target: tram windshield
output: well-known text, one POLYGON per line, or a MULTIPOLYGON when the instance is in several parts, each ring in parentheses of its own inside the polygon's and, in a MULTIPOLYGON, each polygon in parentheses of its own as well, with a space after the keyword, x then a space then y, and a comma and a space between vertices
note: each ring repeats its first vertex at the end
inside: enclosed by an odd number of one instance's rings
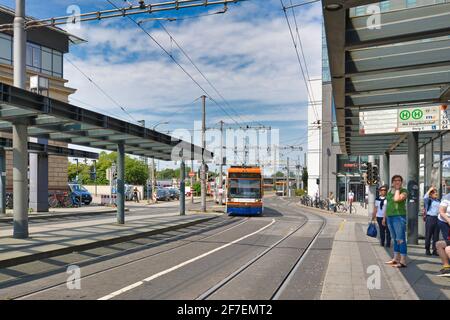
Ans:
POLYGON ((261 198, 261 180, 245 179, 230 179, 229 184, 229 198, 261 198))

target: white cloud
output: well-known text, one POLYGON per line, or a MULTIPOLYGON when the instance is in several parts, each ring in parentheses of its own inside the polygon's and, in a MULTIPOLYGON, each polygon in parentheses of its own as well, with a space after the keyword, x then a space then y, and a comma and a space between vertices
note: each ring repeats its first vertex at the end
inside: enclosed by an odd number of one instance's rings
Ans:
MULTIPOLYGON (((208 17, 195 20, 186 20, 179 24, 169 23, 164 24, 208 78, 239 113, 256 120, 300 121, 305 120, 307 95, 287 26, 278 1, 267 1, 265 6, 273 9, 259 9, 257 4, 250 2, 236 7, 230 6, 230 11, 226 15, 208 17), (289 108, 281 113, 279 109, 270 109, 268 105, 298 105, 298 108, 289 108), (244 104, 235 104, 234 101, 252 101, 253 110, 244 104), (259 112, 257 117, 252 111, 259 112)), ((130 24, 118 26, 110 21, 96 25, 85 24, 78 34, 90 42, 77 47, 77 56, 70 59, 85 72, 116 100, 130 111, 139 110, 139 115, 150 122, 160 120, 162 111, 177 110, 177 105, 188 103, 202 94, 201 90, 157 47, 146 34, 130 24), (81 59, 80 51, 87 56, 81 59)), ((311 78, 321 77, 321 40, 320 5, 306 10, 297 10, 297 21, 302 23, 300 31, 311 78)), ((65 78, 69 79, 69 85, 78 89, 74 97, 111 112, 126 118, 124 114, 107 99, 72 66, 65 63, 65 78)), ((221 100, 179 52, 172 50, 181 63, 217 101, 221 100)), ((167 48, 171 48, 169 37, 159 28, 150 33, 167 48)), ((194 107, 187 107, 187 111, 192 117, 199 114, 194 107)), ((176 114, 177 120, 182 120, 183 115, 176 114)), ((146 29, 152 30, 149 24, 146 29)))

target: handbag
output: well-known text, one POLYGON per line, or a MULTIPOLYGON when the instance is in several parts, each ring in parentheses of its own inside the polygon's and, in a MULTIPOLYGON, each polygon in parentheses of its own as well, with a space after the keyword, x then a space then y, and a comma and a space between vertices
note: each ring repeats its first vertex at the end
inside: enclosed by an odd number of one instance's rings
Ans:
POLYGON ((375 238, 377 237, 377 229, 375 224, 371 222, 370 222, 368 226, 367 232, 367 236, 375 238))

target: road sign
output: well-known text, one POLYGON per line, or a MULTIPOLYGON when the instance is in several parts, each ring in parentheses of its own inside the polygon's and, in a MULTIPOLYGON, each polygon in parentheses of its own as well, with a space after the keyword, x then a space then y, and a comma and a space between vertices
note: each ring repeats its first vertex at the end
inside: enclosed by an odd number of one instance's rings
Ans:
POLYGON ((360 134, 364 135, 388 133, 413 132, 426 131, 432 131, 449 130, 449 111, 446 105, 429 105, 425 106, 393 108, 385 110, 380 110, 360 111, 360 134))
POLYGON ((190 176, 188 177, 194 177, 195 176, 195 172, 191 171, 191 173, 190 171, 188 175, 190 176))

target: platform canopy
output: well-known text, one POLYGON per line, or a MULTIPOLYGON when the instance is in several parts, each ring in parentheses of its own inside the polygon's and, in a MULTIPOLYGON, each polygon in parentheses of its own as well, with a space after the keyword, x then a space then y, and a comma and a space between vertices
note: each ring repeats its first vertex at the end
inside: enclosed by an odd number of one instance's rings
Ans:
MULTIPOLYGON (((390 3, 391 11, 384 11, 382 2, 380 17, 367 14, 357 15, 354 8, 379 3, 371 0, 322 0, 325 30, 339 137, 342 150, 348 154, 366 154, 403 153, 407 151, 407 136, 406 132, 371 134, 361 134, 360 119, 360 112, 375 110, 381 115, 394 108, 419 107, 434 104, 447 104, 450 98, 450 1, 444 1, 434 4, 409 8, 405 8, 406 1, 383 1, 390 3)), ((419 134, 419 146, 439 134, 439 130, 425 130, 419 134)))
POLYGON ((161 160, 171 161, 196 159, 201 160, 203 155, 206 161, 214 158, 212 153, 190 143, 147 128, 111 117, 107 115, 92 111, 5 84, 0 83, 0 131, 7 132, 12 132, 12 123, 22 121, 28 123, 28 133, 29 137, 43 138, 88 147, 116 151, 118 144, 123 144, 126 153, 139 156, 150 157, 161 160))

